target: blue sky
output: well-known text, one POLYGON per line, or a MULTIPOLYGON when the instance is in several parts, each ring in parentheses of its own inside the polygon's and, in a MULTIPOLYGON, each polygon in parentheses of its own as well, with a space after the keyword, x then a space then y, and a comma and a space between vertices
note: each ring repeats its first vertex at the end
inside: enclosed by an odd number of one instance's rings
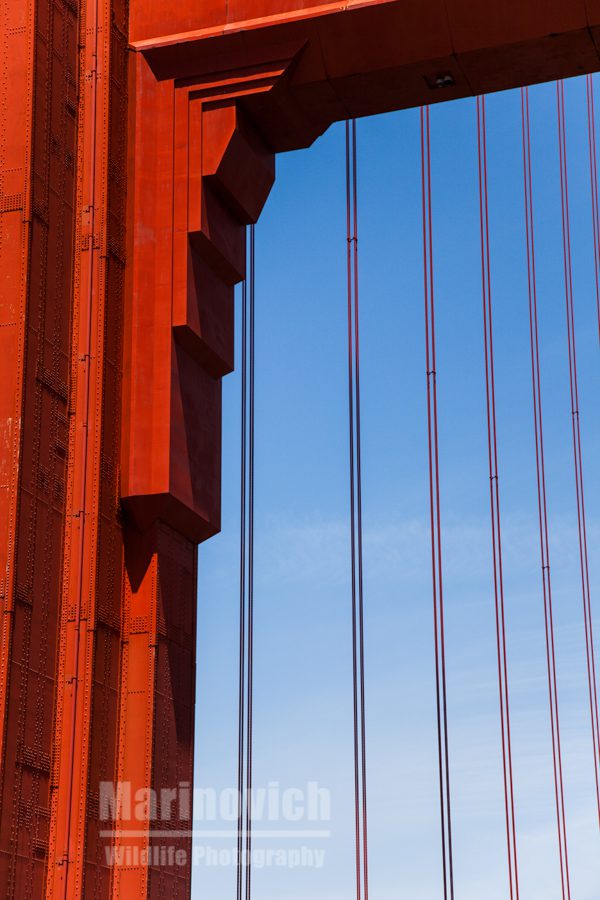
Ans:
MULTIPOLYGON (((331 838, 311 842, 326 851, 324 868, 262 868, 253 875, 256 900, 346 900, 353 895, 352 691, 348 498, 344 126, 336 125, 310 150, 279 157, 277 182, 257 229, 255 756, 255 784, 302 788, 311 780, 332 791, 331 838)), ((418 110, 358 122, 368 772, 371 900, 433 900, 442 896, 438 802, 429 527, 418 110)), ((457 899, 492 900, 508 897, 506 868, 489 511, 474 99, 432 109, 433 211, 438 329, 438 373, 450 732, 457 899)), ((519 92, 488 98, 491 239, 501 497, 521 896, 527 900, 560 898, 552 776, 535 479, 524 224, 519 92)), ((595 811, 570 424, 555 89, 551 84, 531 90, 542 376, 559 686, 573 899, 600 900, 600 838, 595 811)), ((239 452, 239 378, 236 372, 224 382, 223 533, 200 548, 196 754, 196 785, 221 790, 236 785, 239 452)), ((594 279, 584 80, 566 83, 574 253, 575 303, 591 571, 596 633, 600 637, 600 355, 594 279)), ((194 869, 194 897, 224 900, 235 894, 235 869, 201 864, 194 869)))

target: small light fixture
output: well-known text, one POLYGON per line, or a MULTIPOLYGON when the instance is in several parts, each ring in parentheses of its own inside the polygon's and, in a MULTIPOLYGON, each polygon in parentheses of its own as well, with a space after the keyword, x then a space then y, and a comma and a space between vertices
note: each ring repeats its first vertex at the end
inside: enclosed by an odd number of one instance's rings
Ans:
POLYGON ((426 78, 427 84, 432 90, 439 89, 443 89, 455 86, 456 82, 452 74, 448 73, 443 73, 431 78, 426 78))

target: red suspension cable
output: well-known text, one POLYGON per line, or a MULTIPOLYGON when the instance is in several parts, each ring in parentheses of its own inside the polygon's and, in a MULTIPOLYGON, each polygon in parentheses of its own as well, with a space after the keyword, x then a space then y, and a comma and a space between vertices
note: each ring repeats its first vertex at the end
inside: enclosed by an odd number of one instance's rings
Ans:
POLYGON ((248 258, 249 276, 242 286, 241 463, 240 556, 240 628, 239 661, 238 740, 238 815, 236 900, 251 900, 251 890, 253 747, 253 658, 254 640, 253 636, 254 614, 254 491, 255 349, 255 228, 251 225, 248 258))
POLYGON ((348 369, 350 489, 352 629, 353 649, 354 768, 356 867, 356 900, 368 900, 369 885, 368 872, 368 832, 367 797, 365 669, 364 631, 362 496, 360 373, 359 336, 358 245, 358 195, 356 121, 346 122, 347 255, 348 369))
POLYGON ((600 210, 598 184, 596 139, 594 88, 593 75, 586 76, 586 87, 588 122, 591 198, 594 247, 595 282, 598 323, 598 333, 600 342, 600 210))
POLYGON ((238 697, 238 812, 236 900, 243 900, 244 870, 243 862, 245 811, 245 735, 246 709, 246 651, 247 637, 246 633, 247 619, 246 561, 247 551, 246 528, 247 464, 247 307, 247 280, 243 280, 242 289, 241 370, 241 420, 240 499, 240 593, 239 616, 239 674, 238 697))
POLYGON ((534 219, 530 115, 528 87, 521 90, 523 161, 529 308, 531 362, 534 420, 539 529, 545 628, 549 702, 551 726, 554 780, 562 894, 563 900, 570 900, 570 881, 563 776, 555 648, 546 485, 540 366, 534 219))
POLYGON ((478 152, 483 306, 487 417, 491 520, 498 665, 504 787, 510 897, 519 900, 519 884, 513 776, 506 636, 501 527, 496 412, 490 253, 486 112, 485 98, 477 98, 478 152))
POLYGON ((561 80, 557 85, 557 96, 559 151, 564 264, 568 351, 575 475, 581 578, 590 709, 598 815, 600 824, 600 785, 599 772, 600 750, 600 731, 590 586, 588 556, 582 449, 581 440, 577 361, 573 288, 569 194, 564 84, 561 80))
POLYGON ((421 152, 424 280, 428 430, 430 511, 436 684, 439 784, 444 898, 454 900, 454 891, 448 726, 446 676, 444 608, 441 531, 441 510, 439 462, 435 313, 432 217, 430 114, 429 108, 421 108, 421 152))
POLYGON ((249 332, 249 406, 248 415, 249 421, 248 434, 249 438, 248 457, 248 636, 247 659, 247 698, 246 775, 246 849, 247 863, 246 900, 251 899, 251 890, 252 810, 253 766, 253 685, 254 667, 253 663, 254 643, 254 479, 255 466, 254 462, 255 440, 255 227, 251 224, 250 232, 249 332))

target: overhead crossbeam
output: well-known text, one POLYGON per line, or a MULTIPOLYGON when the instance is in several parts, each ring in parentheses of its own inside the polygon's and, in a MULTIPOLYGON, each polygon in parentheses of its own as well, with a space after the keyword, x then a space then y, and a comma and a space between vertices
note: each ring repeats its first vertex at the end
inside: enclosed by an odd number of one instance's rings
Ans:
POLYGON ((133 0, 130 39, 136 51, 143 54, 158 79, 212 77, 218 85, 220 76, 242 66, 253 81, 242 102, 274 151, 282 151, 307 146, 334 121, 408 108, 591 72, 600 68, 600 4, 595 0, 557 0, 543 4, 533 0, 508 0, 494 4, 473 0, 435 0, 408 3, 404 0, 347 0, 337 4, 315 0, 296 0, 292 7, 282 0, 247 3, 221 0, 208 4, 183 0, 172 10, 161 3, 133 0), (260 79, 273 60, 295 60, 276 94, 261 94, 260 79))

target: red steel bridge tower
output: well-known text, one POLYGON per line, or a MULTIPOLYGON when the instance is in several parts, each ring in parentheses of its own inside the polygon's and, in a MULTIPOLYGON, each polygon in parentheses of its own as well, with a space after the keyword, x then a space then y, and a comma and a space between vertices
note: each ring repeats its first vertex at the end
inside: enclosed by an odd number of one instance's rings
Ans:
MULTIPOLYGON (((221 378, 233 369, 233 286, 245 277, 245 226, 257 221, 274 180, 276 153, 309 146, 332 122, 596 71, 600 68, 600 0, 339 0, 3 0, 0 17, 0 896, 12 899, 188 897, 190 866, 110 865, 105 849, 123 838, 102 835, 98 788, 100 781, 129 782, 134 790, 192 781, 197 546, 220 529, 221 378)), ((110 827, 119 833, 134 827, 118 806, 110 827)), ((152 838, 137 825, 132 841, 145 849, 152 838)))

